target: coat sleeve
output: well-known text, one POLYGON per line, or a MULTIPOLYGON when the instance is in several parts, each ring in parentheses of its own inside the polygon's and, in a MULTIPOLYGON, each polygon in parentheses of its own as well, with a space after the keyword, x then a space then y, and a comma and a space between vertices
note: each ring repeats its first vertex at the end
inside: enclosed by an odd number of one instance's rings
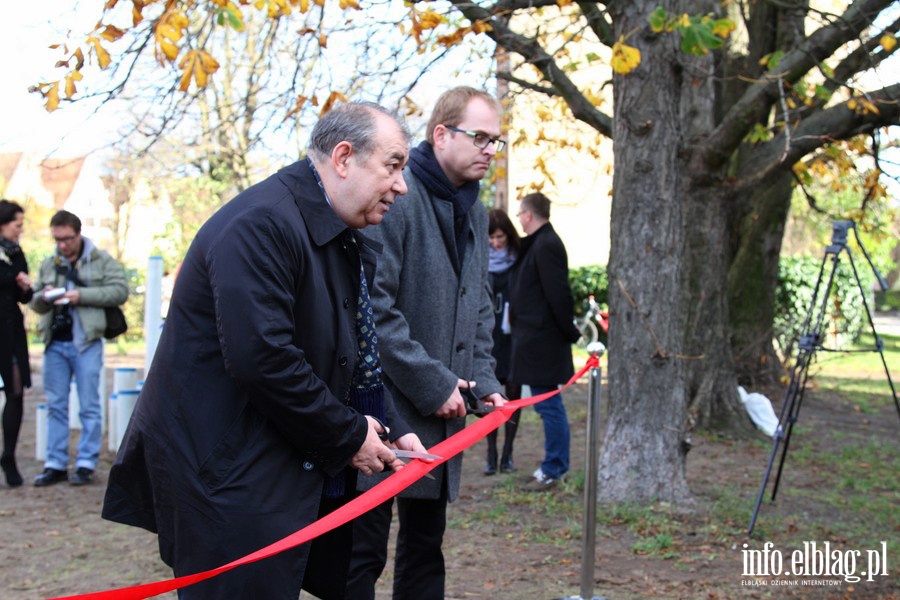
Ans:
POLYGON ((91 280, 86 287, 79 287, 80 303, 86 306, 96 306, 100 307, 119 306, 127 300, 128 294, 127 279, 123 267, 111 256, 101 250, 97 261, 93 261, 91 280))
POLYGON ((405 240, 407 223, 404 210, 398 206, 390 212, 379 226, 377 234, 384 246, 372 288, 372 302, 375 310, 381 360, 392 382, 423 416, 433 415, 450 396, 456 387, 459 378, 439 360, 430 356, 422 344, 411 337, 410 324, 395 303, 401 285, 411 285, 401 281, 405 259, 416 260, 416 251, 405 248, 405 240))
POLYGON ((45 287, 55 285, 55 274, 53 268, 53 261, 52 257, 48 257, 42 263, 40 267, 37 279, 33 283, 32 289, 34 290, 34 294, 30 306, 37 314, 45 314, 53 308, 53 304, 44 300, 42 292, 45 287))
MULTIPOLYGON (((303 349, 296 345, 294 326, 295 293, 304 268, 303 248, 289 229, 292 224, 279 223, 276 214, 268 219, 242 220, 241 225, 220 233, 218 240, 208 249, 206 258, 214 302, 217 333, 226 368, 238 385, 246 390, 254 406, 300 450, 313 458, 332 475, 348 462, 364 443, 368 427, 364 416, 346 406, 332 393, 307 360, 303 349)), ((339 278, 342 272, 329 275, 339 278)))

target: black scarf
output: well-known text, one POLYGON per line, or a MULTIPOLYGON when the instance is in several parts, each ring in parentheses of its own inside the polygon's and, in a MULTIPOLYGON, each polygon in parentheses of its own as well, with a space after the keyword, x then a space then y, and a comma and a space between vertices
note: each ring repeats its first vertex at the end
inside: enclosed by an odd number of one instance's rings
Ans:
POLYGON ((428 142, 422 142, 410 152, 409 167, 415 176, 421 180, 430 194, 443 201, 451 202, 453 208, 456 248, 460 266, 463 262, 469 226, 469 211, 478 199, 480 181, 471 181, 458 188, 449 181, 437 160, 432 147, 428 142))

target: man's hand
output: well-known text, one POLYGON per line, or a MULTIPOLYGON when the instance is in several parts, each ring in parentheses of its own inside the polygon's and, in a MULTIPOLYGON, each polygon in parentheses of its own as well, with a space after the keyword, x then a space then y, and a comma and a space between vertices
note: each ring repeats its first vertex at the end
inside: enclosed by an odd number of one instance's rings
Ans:
MULTIPOLYGON (((408 433, 394 441, 393 445, 398 449, 414 451, 427 453, 428 452, 417 435, 414 433, 408 433)), ((431 463, 434 459, 421 459, 431 463)))
POLYGON ((487 404, 495 406, 493 408, 498 408, 502 406, 509 401, 499 393, 496 392, 481 399, 487 404))
POLYGON ((367 435, 363 444, 350 461, 350 465, 358 470, 364 475, 371 475, 389 468, 396 470, 402 467, 404 463, 394 455, 391 449, 378 437, 380 433, 385 433, 382 425, 372 417, 366 416, 368 427, 367 435))
POLYGON ((459 390, 469 386, 474 388, 476 384, 474 381, 470 382, 459 378, 457 387, 450 396, 439 409, 435 412, 435 416, 447 419, 466 416, 466 403, 459 390))
POLYGON ((77 305, 80 300, 80 292, 77 288, 66 292, 64 298, 68 299, 69 303, 73 305, 77 305))
POLYGON ((23 272, 19 272, 16 276, 15 280, 18 285, 23 291, 27 291, 32 285, 32 282, 27 273, 23 272))

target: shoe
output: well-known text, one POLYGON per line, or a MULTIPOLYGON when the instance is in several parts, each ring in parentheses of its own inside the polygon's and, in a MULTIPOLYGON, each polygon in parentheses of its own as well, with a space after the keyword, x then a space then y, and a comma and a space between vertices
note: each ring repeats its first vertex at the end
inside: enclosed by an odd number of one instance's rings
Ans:
POLYGON ((516 471, 516 470, 510 457, 501 461, 500 468, 500 473, 512 473, 516 471))
POLYGON ((13 456, 3 455, 0 459, 0 467, 1 465, 6 478, 7 484, 11 487, 20 487, 23 483, 23 479, 17 468, 15 460, 13 456))
POLYGON ((34 479, 34 487, 43 487, 53 485, 60 482, 68 480, 68 475, 66 471, 49 468, 45 468, 43 472, 34 479))
POLYGON ((491 463, 487 463, 485 467, 483 472, 485 476, 491 476, 496 474, 497 470, 497 469, 496 465, 491 463))
POLYGON ((560 479, 551 477, 544 474, 539 467, 533 474, 533 478, 524 486, 526 490, 535 491, 542 491, 551 489, 557 485, 560 479))
POLYGON ((94 471, 84 467, 78 467, 70 479, 70 485, 79 486, 87 485, 92 483, 93 475, 94 471))

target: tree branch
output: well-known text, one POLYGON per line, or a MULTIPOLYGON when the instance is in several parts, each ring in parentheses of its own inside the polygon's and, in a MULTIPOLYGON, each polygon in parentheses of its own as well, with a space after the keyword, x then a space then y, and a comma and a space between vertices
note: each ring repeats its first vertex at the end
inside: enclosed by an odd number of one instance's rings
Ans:
POLYGON ((722 166, 734 152, 755 123, 763 121, 779 97, 779 78, 793 84, 819 63, 830 56, 844 44, 857 37, 862 30, 869 25, 882 10, 893 4, 893 0, 856 0, 840 18, 816 31, 801 46, 785 55, 777 66, 775 72, 770 72, 760 81, 750 86, 743 95, 728 111, 717 128, 708 136, 707 141, 698 148, 691 160, 703 164, 700 170, 722 166))
POLYGON ((511 30, 503 20, 492 16, 487 10, 463 0, 450 0, 471 22, 480 21, 490 23, 493 29, 487 33, 499 46, 520 55, 539 70, 548 84, 563 97, 576 119, 580 120, 607 137, 612 137, 612 118, 600 111, 586 99, 579 89, 535 39, 526 37, 511 30))
POLYGON ((815 114, 803 120, 792 132, 793 139, 787 152, 783 151, 785 144, 785 134, 781 134, 768 142, 748 150, 744 171, 753 175, 741 179, 737 184, 736 191, 748 189, 773 176, 776 171, 790 168, 804 156, 830 142, 848 139, 857 135, 871 132, 881 127, 900 123, 900 84, 896 84, 867 94, 867 99, 877 107, 878 111, 867 111, 860 113, 848 107, 846 102, 815 114))

